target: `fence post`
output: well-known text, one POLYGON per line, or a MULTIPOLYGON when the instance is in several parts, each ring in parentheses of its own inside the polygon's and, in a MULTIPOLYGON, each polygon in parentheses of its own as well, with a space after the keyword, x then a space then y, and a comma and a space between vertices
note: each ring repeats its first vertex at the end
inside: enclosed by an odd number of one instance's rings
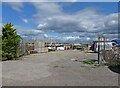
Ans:
POLYGON ((106 48, 105 41, 105 36, 103 36, 104 40, 104 61, 105 59, 105 52, 106 54, 105 49, 106 48))
POLYGON ((23 40, 23 51, 25 55, 26 53, 26 45, 25 42, 26 44, 26 39, 24 37, 23 40))
POLYGON ((100 35, 98 33, 98 65, 100 62, 100 35))

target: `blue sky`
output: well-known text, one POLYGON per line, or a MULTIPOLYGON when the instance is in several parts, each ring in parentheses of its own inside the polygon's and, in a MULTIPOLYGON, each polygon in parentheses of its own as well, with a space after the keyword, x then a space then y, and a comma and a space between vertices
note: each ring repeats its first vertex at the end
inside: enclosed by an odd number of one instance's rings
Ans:
MULTIPOLYGON (((111 13, 118 12, 117 8, 118 10, 118 3, 114 2, 115 3, 111 2, 107 3, 109 2, 78 2, 80 3, 77 2, 75 3, 74 3, 71 5, 67 6, 63 6, 65 12, 71 13, 87 8, 91 8, 89 7, 97 9, 102 13, 107 14, 111 13)), ((67 3, 67 2, 66 1, 66 3, 67 3)))
MULTIPOLYGON (((51 37, 57 41, 62 42, 91 42, 91 41, 96 39, 95 36, 97 37, 98 31, 99 33, 112 32, 116 32, 117 30, 117 21, 118 7, 118 3, 116 2, 60 2, 62 3, 55 2, 57 3, 50 2, 46 3, 38 2, 37 3, 33 2, 29 3, 31 2, 7 2, 8 3, 3 2, 2 5, 2 22, 3 24, 9 22, 13 23, 15 26, 17 30, 18 34, 19 34, 24 37, 38 39, 42 38, 46 38, 46 39, 51 37)), ((111 39, 118 37, 114 35, 108 37, 111 39)))
POLYGON ((32 17, 33 16, 35 12, 35 8, 31 5, 27 4, 29 3, 24 3, 25 6, 21 12, 17 11, 13 9, 12 8, 9 4, 3 3, 2 6, 3 6, 2 9, 2 13, 3 23, 11 22, 12 23, 16 25, 22 26, 25 27, 29 27, 34 28, 37 26, 35 24, 31 22, 28 24, 23 21, 24 18, 28 19, 32 17))

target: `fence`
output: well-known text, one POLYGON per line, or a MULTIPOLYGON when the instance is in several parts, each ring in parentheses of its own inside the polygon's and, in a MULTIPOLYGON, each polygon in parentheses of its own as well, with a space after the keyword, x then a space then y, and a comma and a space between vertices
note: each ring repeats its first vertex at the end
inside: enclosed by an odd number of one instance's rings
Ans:
POLYGON ((111 62, 116 60, 120 60, 120 45, 117 45, 112 48, 114 49, 109 50, 105 50, 104 52, 104 50, 100 52, 100 58, 102 63, 102 61, 111 62))
POLYGON ((21 44, 19 47, 19 56, 21 56, 25 54, 24 46, 25 48, 24 44, 21 44))
POLYGON ((25 54, 25 45, 23 39, 21 37, 21 40, 20 44, 18 48, 19 48, 19 55, 17 56, 21 56, 25 54))

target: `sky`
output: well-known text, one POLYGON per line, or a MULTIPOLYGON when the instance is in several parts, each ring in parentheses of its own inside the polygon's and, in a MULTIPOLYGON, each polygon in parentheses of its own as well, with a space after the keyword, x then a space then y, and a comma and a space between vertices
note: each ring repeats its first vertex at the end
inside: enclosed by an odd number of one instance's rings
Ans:
POLYGON ((116 39, 118 35, 116 34, 108 34, 111 33, 117 33, 118 31, 118 3, 116 2, 3 2, 2 5, 2 24, 9 23, 9 22, 13 24, 16 29, 18 34, 25 38, 30 39, 52 39, 58 42, 71 43, 89 43, 97 39, 98 32, 100 34, 104 34, 107 38, 109 40, 116 39))

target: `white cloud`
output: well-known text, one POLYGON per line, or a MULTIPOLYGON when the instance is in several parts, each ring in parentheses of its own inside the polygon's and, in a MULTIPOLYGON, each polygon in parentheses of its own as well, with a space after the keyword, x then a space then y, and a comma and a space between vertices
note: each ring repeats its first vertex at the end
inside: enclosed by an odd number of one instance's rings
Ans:
POLYGON ((28 20, 24 18, 23 21, 23 22, 28 23, 28 20))
POLYGON ((2 0, 2 2, 119 2, 119 0, 2 0))
POLYGON ((67 37, 62 36, 62 39, 65 40, 72 40, 81 39, 77 36, 78 37, 74 36, 65 36, 67 37))
POLYGON ((118 13, 115 13, 111 14, 107 16, 106 15, 105 24, 107 27, 117 27, 118 23, 118 13))
POLYGON ((76 2, 80 0, 78 0, 2 0, 2 2, 76 2))
POLYGON ((19 35, 23 38, 25 38, 29 40, 30 39, 46 39, 50 37, 44 32, 40 30, 34 29, 29 28, 16 25, 15 24, 15 28, 18 30, 16 30, 19 35))
MULTIPOLYGON (((53 31, 61 33, 68 32, 100 32, 117 31, 118 15, 117 15, 118 13, 111 14, 107 15, 101 14, 94 8, 87 8, 79 11, 73 14, 69 14, 64 12, 62 7, 61 4, 57 3, 49 2, 41 2, 39 3, 35 2, 31 2, 32 5, 36 8, 37 12, 30 21, 34 22, 38 24, 38 28, 44 30, 44 31, 47 30, 53 31)), ((13 10, 14 9, 17 11, 22 11, 23 6, 24 6, 22 2, 19 3, 15 2, 17 3, 13 2, 15 3, 10 3, 8 4, 12 6, 13 10)), ((27 23, 28 23, 28 21, 27 19, 23 19, 24 22, 27 23)))
POLYGON ((23 2, 25 0, 2 0, 2 2, 23 2))
POLYGON ((33 35, 32 36, 38 35, 42 33, 42 31, 38 30, 33 30, 35 29, 31 30, 24 30, 24 33, 23 34, 27 36, 33 35))
POLYGON ((18 33, 25 36, 35 36, 43 33, 43 31, 39 30, 37 30, 29 28, 16 25, 15 26, 15 27, 17 30, 16 29, 17 33, 18 33))
POLYGON ((37 12, 34 16, 33 20, 32 18, 33 22, 35 20, 36 23, 43 23, 44 20, 49 19, 47 20, 51 19, 49 17, 55 16, 58 15, 63 14, 62 12, 62 8, 56 3, 54 3, 50 2, 52 3, 44 2, 38 3, 34 2, 30 3, 36 8, 37 12))
MULTIPOLYGON (((55 30, 53 31, 61 33, 68 32, 104 32, 113 31, 117 31, 118 16, 117 15, 118 13, 111 14, 109 15, 105 15, 97 13, 97 11, 90 9, 86 9, 88 10, 83 10, 77 13, 70 15, 71 14, 66 14, 61 12, 61 14, 56 15, 49 16, 51 15, 49 15, 43 18, 45 19, 40 21, 35 21, 41 24, 37 25, 39 26, 37 27, 44 30, 52 30, 50 31, 55 30), (113 28, 116 27, 116 29, 113 28), (41 26, 38 25, 43 25, 41 26)), ((42 16, 40 14, 41 18, 42 16)), ((38 19, 39 17, 39 16, 37 17, 38 19)))
POLYGON ((5 2, 12 7, 12 9, 18 12, 22 12, 22 8, 24 7, 23 2, 5 2))
POLYGON ((44 34, 44 38, 45 36, 46 38, 50 36, 46 35, 48 34, 44 34))
MULTIPOLYGON (((96 40, 97 35, 98 31, 100 33, 117 32, 118 30, 117 25, 118 27, 118 13, 109 14, 105 14, 99 13, 97 9, 92 8, 88 8, 81 10, 77 12, 71 13, 72 14, 66 13, 64 12, 61 4, 57 3, 50 2, 52 3, 44 2, 37 3, 35 2, 31 2, 31 6, 32 5, 36 8, 36 12, 31 20, 31 21, 36 23, 37 25, 38 23, 38 31, 33 29, 28 31, 23 32, 25 36, 26 35, 29 36, 29 35, 33 36, 37 36, 38 37, 42 35, 44 37, 50 37, 45 33, 48 32, 53 32, 63 34, 59 37, 57 37, 54 39, 61 41, 67 41, 71 42, 76 41, 87 41, 96 40), (68 33, 68 35, 64 36, 63 35, 64 33, 68 33), (77 35, 71 35, 75 33, 77 35)), ((21 3, 17 5, 13 4, 11 4, 12 8, 13 8, 17 11, 21 11, 23 7, 23 3, 21 3), (15 9, 16 8, 18 9, 15 9)), ((23 19, 24 22, 27 23, 28 23, 28 21, 27 19, 23 19)), ((111 35, 114 37, 117 37, 115 36, 111 35)))
POLYGON ((38 28, 41 28, 47 25, 46 23, 42 23, 44 24, 40 24, 39 23, 38 28))

